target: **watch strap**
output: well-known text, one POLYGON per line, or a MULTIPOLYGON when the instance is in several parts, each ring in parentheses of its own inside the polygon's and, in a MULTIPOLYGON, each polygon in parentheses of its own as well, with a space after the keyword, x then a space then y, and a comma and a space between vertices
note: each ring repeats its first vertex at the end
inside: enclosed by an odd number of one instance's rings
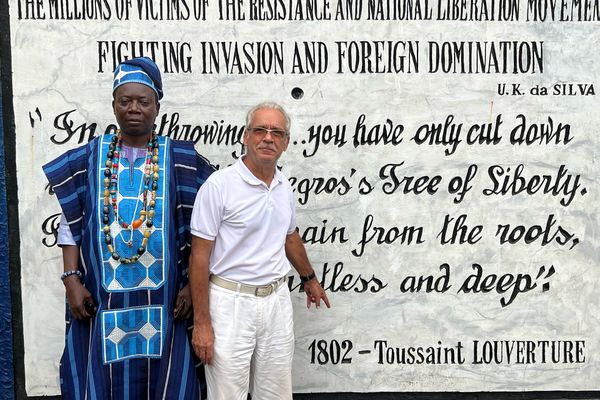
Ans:
POLYGON ((313 270, 308 276, 304 276, 300 275, 301 282, 304 283, 316 278, 315 272, 313 270))

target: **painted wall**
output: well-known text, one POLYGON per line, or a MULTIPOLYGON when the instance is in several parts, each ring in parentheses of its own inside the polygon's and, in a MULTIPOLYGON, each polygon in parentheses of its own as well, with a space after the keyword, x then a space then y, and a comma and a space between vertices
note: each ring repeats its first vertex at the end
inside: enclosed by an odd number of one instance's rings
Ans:
POLYGON ((41 172, 41 164, 107 130, 114 124, 111 108, 111 71, 121 58, 144 54, 155 58, 163 72, 165 91, 156 131, 174 138, 194 140, 199 151, 220 167, 230 164, 240 155, 240 140, 247 108, 267 98, 283 104, 292 116, 292 143, 280 163, 297 196, 298 224, 312 262, 333 303, 332 310, 305 310, 296 277, 291 281, 297 333, 294 382, 296 392, 405 392, 599 390, 600 302, 595 289, 600 281, 598 165, 598 98, 600 5, 596 2, 525 0, 482 1, 254 0, 135 0, 10 0, 9 4, 15 117, 26 390, 29 396, 58 394, 57 368, 63 340, 64 293, 60 281, 60 253, 55 244, 59 207, 41 172))

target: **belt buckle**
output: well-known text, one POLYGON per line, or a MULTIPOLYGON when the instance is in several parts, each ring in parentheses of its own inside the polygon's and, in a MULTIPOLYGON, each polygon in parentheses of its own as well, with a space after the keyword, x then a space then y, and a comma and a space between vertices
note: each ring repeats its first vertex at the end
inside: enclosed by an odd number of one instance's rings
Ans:
POLYGON ((265 297, 269 295, 273 292, 273 287, 271 286, 265 286, 261 287, 256 287, 255 290, 255 296, 260 297, 265 297))

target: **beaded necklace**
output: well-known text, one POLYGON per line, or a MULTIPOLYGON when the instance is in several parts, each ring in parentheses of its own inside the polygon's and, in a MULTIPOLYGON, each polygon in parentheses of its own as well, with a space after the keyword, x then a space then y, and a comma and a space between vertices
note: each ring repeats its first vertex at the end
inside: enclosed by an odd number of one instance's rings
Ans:
MULTIPOLYGON (((142 207, 139 218, 133 220, 130 225, 119 215, 117 198, 118 188, 118 171, 122 140, 121 133, 119 130, 109 144, 104 175, 103 230, 107 247, 113 259, 125 264, 134 263, 145 253, 148 240, 150 236, 154 218, 159 175, 158 154, 159 147, 157 135, 153 132, 147 146, 144 176, 142 180, 144 186, 142 207), (131 230, 140 228, 145 220, 146 225, 144 231, 141 246, 137 249, 137 253, 131 257, 123 257, 116 252, 110 230, 110 218, 111 208, 115 219, 122 228, 131 230), (147 196, 150 189, 150 198, 147 196)), ((131 248, 133 244, 131 239, 128 244, 131 248)))

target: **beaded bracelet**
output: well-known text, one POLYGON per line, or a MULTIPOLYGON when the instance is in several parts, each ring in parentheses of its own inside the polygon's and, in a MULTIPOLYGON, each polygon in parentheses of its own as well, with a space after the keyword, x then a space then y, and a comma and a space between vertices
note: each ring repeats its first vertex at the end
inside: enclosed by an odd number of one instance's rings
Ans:
POLYGON ((80 278, 82 277, 82 273, 78 270, 70 270, 62 273, 62 274, 60 277, 61 280, 64 281, 64 279, 72 275, 76 275, 80 278))

